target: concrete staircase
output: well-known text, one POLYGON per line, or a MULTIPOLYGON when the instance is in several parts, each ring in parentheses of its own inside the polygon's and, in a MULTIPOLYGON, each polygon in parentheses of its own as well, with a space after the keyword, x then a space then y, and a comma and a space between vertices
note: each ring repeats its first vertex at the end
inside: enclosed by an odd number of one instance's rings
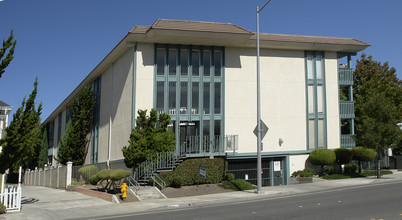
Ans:
MULTIPOLYGON (((167 198, 157 187, 149 186, 141 186, 137 193, 139 194, 135 196, 138 198, 137 199, 141 201, 148 200, 156 199, 167 198)), ((134 189, 130 187, 131 190, 129 190, 133 195, 135 191, 134 189)))

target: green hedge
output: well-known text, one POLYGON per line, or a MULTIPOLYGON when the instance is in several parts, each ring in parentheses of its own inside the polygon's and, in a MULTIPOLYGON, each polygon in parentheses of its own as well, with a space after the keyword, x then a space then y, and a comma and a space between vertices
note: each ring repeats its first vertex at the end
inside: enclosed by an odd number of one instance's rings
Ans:
POLYGON ((173 172, 166 172, 160 173, 160 177, 165 181, 167 185, 177 186, 177 187, 189 185, 202 184, 209 184, 220 183, 226 174, 227 165, 227 161, 222 158, 208 159, 210 158, 202 158, 198 159, 190 159, 186 160, 179 165, 173 172), (200 166, 204 166, 206 169, 206 177, 200 177, 199 174, 200 166))
POLYGON ((0 204, 0 214, 2 214, 6 213, 6 208, 1 202, 0 204))
POLYGON ((89 165, 91 166, 87 166, 81 167, 78 171, 78 173, 81 174, 84 179, 85 180, 87 181, 91 176, 97 174, 99 171, 98 167, 94 165, 89 165))
POLYGON ((226 182, 225 182, 222 184, 220 186, 226 189, 231 189, 237 191, 242 191, 247 190, 256 189, 256 187, 250 183, 242 179, 237 179, 237 180, 226 182))

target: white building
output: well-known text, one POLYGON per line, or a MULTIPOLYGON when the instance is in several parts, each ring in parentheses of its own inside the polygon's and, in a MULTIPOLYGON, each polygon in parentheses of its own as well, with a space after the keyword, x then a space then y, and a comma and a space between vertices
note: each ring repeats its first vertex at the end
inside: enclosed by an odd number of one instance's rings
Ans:
MULTIPOLYGON (((86 160, 87 164, 109 163, 116 166, 124 166, 121 148, 126 146, 137 115, 137 110, 155 108, 159 112, 169 112, 176 137, 176 151, 186 152, 187 158, 196 157, 222 156, 228 159, 230 171, 240 178, 247 176, 252 183, 256 177, 256 151, 257 141, 253 131, 257 123, 256 94, 256 34, 234 24, 160 19, 150 26, 135 26, 56 109, 44 122, 49 132, 49 159, 57 155, 57 143, 63 133, 71 112, 69 108, 84 86, 92 84, 97 102, 91 136, 91 144, 86 160)), ((309 152, 317 148, 335 149, 341 147, 353 147, 354 143, 350 136, 353 132, 353 126, 341 130, 341 125, 348 121, 353 124, 354 113, 351 93, 352 77, 352 69, 343 66, 339 69, 338 58, 347 57, 350 65, 351 56, 364 49, 370 45, 358 40, 346 38, 270 34, 262 33, 260 37, 261 71, 261 110, 262 119, 270 128, 263 141, 263 185, 273 185, 286 184, 291 173, 305 167, 309 152), (348 99, 340 101, 340 88, 348 92, 348 99), (276 166, 280 171, 273 171, 274 161, 276 166)))

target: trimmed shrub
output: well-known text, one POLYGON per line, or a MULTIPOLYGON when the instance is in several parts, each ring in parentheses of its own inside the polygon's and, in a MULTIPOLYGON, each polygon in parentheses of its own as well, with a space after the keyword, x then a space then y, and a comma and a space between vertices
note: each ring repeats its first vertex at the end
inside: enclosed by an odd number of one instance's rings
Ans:
POLYGON ((172 185, 174 174, 173 176, 173 172, 162 172, 158 174, 159 176, 166 184, 168 186, 172 185))
POLYGON ((120 169, 115 169, 117 170, 112 170, 112 172, 110 174, 110 180, 114 181, 118 181, 123 179, 131 175, 131 172, 126 170, 120 169))
POLYGON ((6 208, 0 201, 0 214, 2 214, 6 213, 6 208))
POLYGON ((104 169, 104 170, 99 171, 96 175, 99 180, 108 180, 110 177, 111 172, 112 174, 112 170, 108 169, 104 169))
MULTIPOLYGON (((371 171, 366 171, 361 174, 364 176, 376 176, 377 174, 375 170, 369 170, 371 171)), ((381 175, 386 175, 393 174, 392 171, 386 170, 381 170, 381 175)))
POLYGON ((85 181, 83 181, 81 182, 74 178, 72 178, 71 181, 71 185, 84 185, 85 183, 85 181))
POLYGON ((352 149, 353 155, 353 159, 358 161, 359 165, 359 173, 361 173, 361 163, 364 162, 369 162, 374 160, 377 154, 373 149, 366 148, 360 147, 356 147, 352 149))
POLYGON ((97 184, 99 181, 100 179, 96 176, 98 175, 92 175, 89 179, 89 183, 93 185, 97 185, 97 184))
POLYGON ((345 164, 344 170, 344 174, 349 175, 355 175, 358 169, 358 165, 356 164, 347 164, 346 166, 345 164))
POLYGON ((85 180, 87 181, 91 176, 97 174, 99 171, 98 167, 94 165, 89 165, 91 166, 87 166, 81 167, 78 171, 78 173, 81 174, 84 179, 85 180))
MULTIPOLYGON (((171 180, 173 181, 174 177, 179 176, 183 178, 182 186, 191 185, 195 185, 196 183, 203 184, 212 184, 221 182, 225 174, 225 169, 227 166, 227 161, 222 158, 208 159, 210 158, 202 158, 198 159, 189 159, 184 161, 172 172, 173 176, 171 180), (200 166, 206 167, 206 177, 200 177, 199 172, 200 166)), ((166 174, 162 176, 166 183, 169 182, 166 178, 166 174)))
POLYGON ((324 173, 327 175, 332 175, 336 173, 336 171, 334 167, 329 167, 325 169, 324 173))
POLYGON ((247 190, 256 189, 256 187, 250 183, 242 179, 238 179, 233 181, 227 182, 225 182, 220 185, 222 187, 225 189, 231 189, 237 191, 242 191, 247 190))
POLYGON ((173 179, 172 185, 177 188, 179 188, 183 185, 184 179, 182 176, 174 176, 173 179))
POLYGON ((312 151, 309 156, 310 162, 315 165, 320 165, 321 167, 321 174, 323 173, 325 164, 326 165, 330 165, 334 163, 336 159, 336 155, 333 150, 327 149, 317 149, 313 151, 312 151))
POLYGON ((313 177, 313 176, 315 173, 314 169, 308 168, 304 168, 306 169, 296 171, 292 173, 292 177, 313 177))
POLYGON ((343 148, 337 148, 339 149, 335 149, 334 151, 336 155, 336 162, 338 163, 340 170, 341 173, 342 171, 342 166, 343 164, 347 164, 351 161, 353 156, 353 152, 349 149, 343 148))
POLYGON ((235 179, 235 175, 232 173, 227 173, 224 179, 228 181, 233 181, 235 179))

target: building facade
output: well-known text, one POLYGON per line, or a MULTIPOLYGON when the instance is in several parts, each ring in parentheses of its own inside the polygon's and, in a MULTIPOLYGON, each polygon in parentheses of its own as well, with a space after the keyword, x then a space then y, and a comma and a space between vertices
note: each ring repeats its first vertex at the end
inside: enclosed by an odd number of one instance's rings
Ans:
MULTIPOLYGON (((71 113, 69 108, 84 86, 91 85, 97 102, 94 114, 89 151, 86 160, 86 164, 119 164, 124 166, 121 148, 127 145, 130 134, 135 125, 137 110, 154 108, 159 112, 167 112, 171 117, 171 126, 175 132, 176 144, 176 152, 180 152, 189 157, 227 157, 229 164, 228 170, 240 178, 255 182, 256 176, 256 153, 257 139, 253 131, 257 124, 256 71, 256 34, 237 25, 222 23, 158 19, 152 26, 135 26, 48 118, 44 122, 48 129, 49 145, 49 160, 57 156, 58 143, 71 113)), ((332 149, 352 146, 344 144, 343 138, 353 134, 353 126, 349 126, 349 133, 343 132, 345 119, 349 119, 353 125, 353 117, 345 118, 343 111, 343 89, 345 85, 341 79, 343 73, 351 77, 351 68, 339 68, 338 59, 352 56, 370 45, 356 39, 273 34, 260 34, 261 96, 261 111, 262 119, 270 128, 263 141, 263 185, 276 185, 287 184, 287 179, 293 171, 305 168, 309 152, 318 148, 332 149)))

